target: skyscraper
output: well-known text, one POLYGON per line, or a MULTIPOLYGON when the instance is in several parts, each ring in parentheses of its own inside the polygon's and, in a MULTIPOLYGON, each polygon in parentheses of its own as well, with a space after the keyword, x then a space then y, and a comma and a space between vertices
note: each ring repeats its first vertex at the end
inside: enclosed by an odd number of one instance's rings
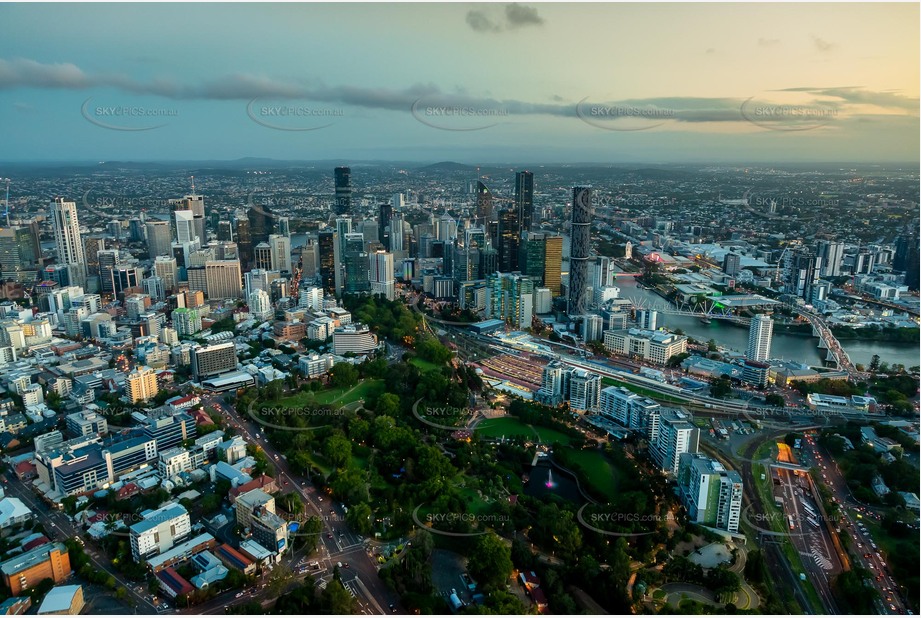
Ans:
POLYGON ((476 218, 481 225, 486 225, 486 222, 492 220, 493 216, 493 197, 491 192, 482 181, 477 181, 476 194, 476 218))
POLYGON ((798 247, 794 250, 789 252, 786 259, 786 268, 784 285, 785 292, 804 298, 807 302, 811 302, 813 287, 818 281, 821 267, 821 259, 817 258, 807 247, 798 247))
POLYGON ((722 267, 725 274, 731 277, 735 276, 739 273, 740 269, 741 256, 740 255, 730 252, 724 256, 722 267))
POLYGON ((588 285, 588 263, 590 258, 591 244, 592 196, 590 187, 579 186, 573 188, 570 263, 568 305, 567 313, 571 316, 583 315, 587 311, 589 300, 587 291, 588 285))
POLYGON ((192 216, 192 228, 194 232, 194 236, 198 237, 203 244, 206 240, 205 221, 205 210, 203 196, 193 194, 185 196, 181 199, 174 201, 174 207, 177 211, 181 210, 190 212, 192 216))
POLYGON ((767 361, 770 357, 770 351, 773 325, 773 321, 767 314, 758 314, 752 318, 749 333, 748 347, 746 356, 750 360, 760 362, 767 361))
POLYGON ((336 167, 334 171, 335 189, 335 207, 334 211, 336 215, 344 215, 349 213, 351 209, 351 187, 350 178, 351 172, 350 167, 336 167))
POLYGON ((151 220, 146 222, 148 252, 151 259, 158 256, 169 255, 171 251, 171 243, 172 237, 169 222, 160 220, 151 220))
POLYGON ((393 208, 391 203, 388 202, 379 204, 378 228, 379 238, 380 242, 389 250, 390 246, 389 241, 389 233, 388 229, 391 224, 391 222, 393 215, 393 208))
POLYGON ((346 233, 344 247, 345 285, 345 291, 349 293, 365 293, 370 290, 369 275, 369 264, 368 255, 364 250, 364 238, 362 233, 346 233))
POLYGON ((176 259, 169 256, 157 256, 154 261, 154 274, 162 279, 164 290, 168 292, 174 291, 177 287, 178 279, 178 269, 176 259))
POLYGON ((240 264, 238 260, 216 260, 205 262, 206 291, 209 300, 218 299, 238 298, 242 297, 242 280, 240 264))
POLYGON ((380 294, 384 295, 389 300, 394 300, 394 273, 393 254, 382 251, 378 251, 369 255, 370 274, 369 274, 371 293, 375 295, 380 294))
POLYGON ((517 214, 519 225, 521 231, 531 231, 534 225, 533 216, 533 173, 529 171, 516 172, 515 191, 515 210, 517 214))
POLYGON ((194 221, 194 217, 191 210, 175 210, 174 215, 177 233, 177 242, 183 245, 190 243, 197 237, 194 221))
POLYGON ((498 246, 498 271, 508 273, 518 271, 519 267, 520 224, 518 211, 514 208, 508 208, 501 211, 499 215, 498 246))
POLYGON ((274 234, 274 216, 267 206, 254 206, 248 210, 247 215, 249 222, 249 230, 250 240, 254 245, 263 242, 268 242, 269 235, 274 234))
POLYGON ((823 240, 818 242, 817 253, 822 265, 820 273, 822 277, 835 277, 840 276, 840 272, 844 251, 844 243, 840 242, 823 240))
POLYGON ((325 294, 335 297, 340 295, 342 286, 340 248, 338 235, 336 231, 326 230, 318 233, 319 257, 319 268, 322 285, 325 294))
POLYGON ((76 205, 74 201, 66 201, 62 198, 55 198, 51 205, 52 224, 57 251, 59 264, 72 265, 71 271, 79 281, 71 282, 76 285, 81 285, 85 283, 86 274, 84 248, 81 240, 76 205))
POLYGON ((274 234, 269 236, 269 242, 271 261, 271 269, 274 270, 292 272, 291 257, 291 242, 289 237, 281 234, 274 234))

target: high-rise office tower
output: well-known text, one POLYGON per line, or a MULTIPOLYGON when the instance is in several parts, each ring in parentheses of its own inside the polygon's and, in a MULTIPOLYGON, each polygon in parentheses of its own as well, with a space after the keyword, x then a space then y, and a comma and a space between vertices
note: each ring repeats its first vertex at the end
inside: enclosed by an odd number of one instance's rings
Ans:
POLYGON ((722 268, 725 274, 731 277, 736 276, 740 270, 741 256, 735 253, 729 252, 724 256, 722 268))
POLYGON ((486 222, 492 220, 493 216, 493 197, 491 192, 482 181, 477 181, 476 192, 476 220, 482 225, 486 225, 486 222))
POLYGON ((392 203, 380 203, 378 209, 379 214, 378 219, 378 230, 380 242, 389 250, 390 246, 389 241, 389 228, 393 215, 393 210, 392 203))
POLYGON ((335 207, 334 211, 336 215, 345 215, 350 213, 351 209, 351 194, 352 192, 350 178, 351 172, 350 167, 336 167, 334 171, 335 191, 335 207))
POLYGON ((217 239, 220 241, 235 241, 235 236, 234 221, 221 219, 215 227, 217 234, 217 239))
POLYGON ((319 268, 319 259, 318 244, 315 239, 308 238, 306 243, 301 248, 300 257, 301 275, 303 279, 311 279, 315 277, 319 268))
POLYGON ((13 279, 21 282, 34 281, 38 267, 34 257, 34 240, 30 228, 25 227, 0 228, 0 266, 4 280, 13 279))
POLYGON ((174 215, 177 233, 177 242, 184 245, 192 242, 197 236, 194 221, 194 216, 191 210, 175 210, 174 215))
POLYGON ((437 240, 442 241, 446 243, 451 242, 457 237, 457 223, 451 215, 447 212, 444 212, 438 221, 437 232, 437 240))
POLYGON ((269 236, 269 242, 271 261, 271 269, 286 272, 292 272, 291 257, 291 242, 289 237, 279 234, 274 234, 269 236))
POLYGON ((78 281, 71 282, 75 285, 84 285, 86 277, 86 264, 83 244, 81 238, 76 206, 75 202, 58 197, 51 204, 51 210, 52 224, 57 251, 59 264, 72 265, 71 272, 78 281))
POLYGON ((394 271, 393 254, 383 251, 378 251, 373 253, 369 257, 370 273, 369 274, 371 293, 375 295, 380 294, 384 295, 389 300, 394 300, 394 271))
POLYGON ((276 230, 278 234, 286 237, 290 237, 291 233, 290 228, 290 221, 288 217, 278 217, 277 220, 277 230, 276 230))
POLYGON ((242 298, 242 278, 239 260, 213 260, 205 263, 206 290, 209 300, 217 299, 242 298))
POLYGON ((114 272, 120 264, 120 252, 116 249, 110 250, 101 250, 97 252, 97 261, 100 279, 100 292, 107 294, 111 294, 115 292, 114 272))
POLYGON ((192 223, 193 235, 198 237, 203 244, 207 239, 205 227, 205 210, 203 196, 193 194, 187 195, 178 200, 173 200, 175 211, 186 211, 192 213, 192 223))
POLYGON ((178 278, 178 269, 176 259, 169 256, 157 256, 154 261, 154 274, 162 279, 164 289, 167 293, 177 290, 178 278))
POLYGON ((804 298, 807 302, 811 302, 814 285, 818 282, 821 265, 821 260, 814 255, 805 247, 799 247, 789 252, 786 258, 786 268, 784 284, 785 292, 804 298))
POLYGON ((844 243, 840 242, 823 240, 818 242, 817 251, 817 255, 821 260, 822 267, 820 273, 824 277, 836 277, 841 275, 841 266, 844 253, 844 243))
POLYGON ((404 251, 404 220, 402 211, 394 210, 390 221, 389 242, 389 248, 392 253, 395 253, 404 251))
POLYGON ((615 274, 614 266, 611 262, 611 258, 604 256, 597 256, 594 265, 594 272, 592 280, 592 287, 596 290, 606 287, 610 287, 614 286, 615 274))
POLYGON ((170 255, 171 251, 172 234, 171 233, 169 221, 155 220, 149 220, 146 224, 148 253, 152 259, 158 256, 170 255))
POLYGON ((325 230, 318 233, 319 268, 322 285, 325 294, 334 297, 340 295, 342 286, 340 245, 337 231, 325 230))
POLYGON ((519 257, 520 225, 518 211, 514 208, 507 208, 499 212, 498 247, 498 268, 500 272, 511 273, 519 270, 519 257))
POLYGON ((350 293, 365 293, 370 290, 369 275, 369 264, 368 255, 364 249, 364 238, 362 233, 348 233, 345 235, 344 252, 345 282, 345 292, 350 293))
POLYGON ((521 232, 522 231, 531 231, 534 225, 533 196, 533 173, 529 171, 516 172, 515 189, 515 207, 521 232))
POLYGON ((591 187, 578 186, 573 188, 571 238, 568 308, 567 312, 571 316, 583 315, 587 311, 590 299, 588 293, 588 264, 590 257, 591 247, 592 193, 591 187))
POLYGON ((253 247, 252 236, 250 230, 250 222, 248 216, 243 216, 241 212, 241 215, 235 218, 235 236, 238 247, 239 258, 243 266, 250 267, 253 261, 253 247))
POLYGON ((254 247, 254 266, 256 269, 267 270, 272 270, 272 261, 271 248, 267 242, 262 242, 254 247))
POLYGON ((758 314, 752 318, 749 333, 747 352, 746 356, 750 360, 758 362, 764 362, 770 358, 771 342, 773 325, 773 321, 767 314, 758 314))
POLYGON ((344 255, 345 247, 346 235, 352 232, 352 219, 349 217, 338 217, 335 221, 337 236, 339 243, 340 255, 344 255))
POLYGON ((263 242, 268 242, 269 235, 274 234, 274 216, 266 205, 260 206, 252 206, 247 212, 247 216, 249 223, 249 234, 251 243, 256 244, 263 242))

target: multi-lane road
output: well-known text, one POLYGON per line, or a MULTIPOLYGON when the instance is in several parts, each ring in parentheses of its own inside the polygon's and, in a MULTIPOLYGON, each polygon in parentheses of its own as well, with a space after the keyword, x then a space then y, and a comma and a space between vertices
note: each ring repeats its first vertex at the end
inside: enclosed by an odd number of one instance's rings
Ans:
MULTIPOLYGON (((264 451, 276 470, 275 477, 282 493, 294 492, 299 494, 305 504, 307 513, 320 518, 323 525, 317 545, 318 555, 307 558, 302 550, 293 552, 287 557, 287 564, 294 567, 295 572, 302 566, 308 566, 307 572, 321 578, 331 574, 334 568, 341 562, 340 577, 343 584, 354 596, 362 614, 385 614, 398 609, 398 596, 379 579, 377 566, 371 555, 372 542, 351 530, 346 522, 344 509, 329 496, 323 495, 315 489, 309 480, 294 473, 286 460, 271 443, 263 432, 265 428, 246 412, 238 410, 221 402, 219 396, 206 393, 201 395, 203 404, 225 414, 229 418, 246 441, 257 445, 264 451), (313 561, 320 565, 320 570, 308 568, 313 561)), ((253 600, 251 596, 245 595, 239 599, 234 599, 233 605, 253 600)))
POLYGON ((871 574, 871 583, 880 596, 877 606, 878 612, 888 614, 907 614, 907 607, 880 548, 876 544, 861 521, 878 517, 872 508, 857 501, 852 495, 842 474, 828 453, 823 452, 810 435, 804 442, 801 454, 804 464, 817 469, 822 478, 821 482, 830 490, 833 500, 838 504, 842 520, 840 524, 841 536, 849 539, 855 564, 868 570, 871 574))
MULTIPOLYGON (((84 533, 61 511, 53 508, 33 492, 31 488, 22 483, 13 475, 8 475, 9 481, 4 487, 8 494, 19 499, 31 509, 35 517, 45 528, 52 540, 64 540, 74 538, 84 538, 84 533)), ((134 605, 133 612, 143 614, 154 614, 169 611, 167 607, 155 605, 144 591, 146 587, 129 581, 114 567, 104 553, 89 544, 85 548, 86 553, 95 568, 112 576, 118 584, 126 589, 134 605)))

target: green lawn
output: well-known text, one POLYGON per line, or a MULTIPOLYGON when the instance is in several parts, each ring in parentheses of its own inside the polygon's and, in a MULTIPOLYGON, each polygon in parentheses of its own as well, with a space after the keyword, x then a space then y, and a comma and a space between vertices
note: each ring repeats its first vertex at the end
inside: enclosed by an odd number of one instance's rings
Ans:
POLYGON ((417 367, 423 373, 431 371, 437 371, 441 369, 439 365, 418 357, 414 357, 409 360, 409 363, 417 367))
POLYGON ((532 440, 538 438, 542 444, 551 444, 556 441, 567 445, 572 441, 569 436, 553 429, 528 425, 513 417, 503 417, 505 418, 488 419, 478 424, 476 430, 481 436, 489 438, 500 438, 504 436, 508 438, 520 435, 532 440))
POLYGON ((566 448, 567 454, 573 462, 579 465, 586 477, 586 481, 602 495, 614 495, 619 485, 620 473, 613 463, 604 456, 599 450, 579 450, 571 448, 566 448))
POLYGON ((668 403, 682 404, 686 404, 690 401, 684 398, 665 395, 658 392, 608 377, 602 377, 602 384, 604 387, 611 386, 625 387, 632 392, 644 397, 668 403))
POLYGON ((383 380, 375 379, 368 379, 360 382, 355 386, 349 389, 333 388, 316 391, 300 392, 283 398, 277 402, 278 407, 293 408, 303 407, 311 404, 344 406, 362 399, 376 396, 383 392, 385 387, 383 380))

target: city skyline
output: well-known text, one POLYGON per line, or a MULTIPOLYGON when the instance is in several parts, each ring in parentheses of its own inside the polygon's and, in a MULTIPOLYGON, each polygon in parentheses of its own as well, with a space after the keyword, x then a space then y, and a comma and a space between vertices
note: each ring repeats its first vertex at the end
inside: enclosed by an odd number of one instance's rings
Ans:
POLYGON ((57 7, 54 23, 42 19, 49 5, 4 5, 0 10, 10 33, 0 44, 0 108, 12 121, 7 128, 8 161, 177 160, 230 160, 241 158, 495 162, 739 162, 814 161, 908 162, 918 160, 918 6, 910 4, 720 5, 662 4, 512 5, 283 4, 250 5, 94 5, 57 7), (237 41, 267 34, 280 43, 255 52, 241 48, 237 41), (403 44, 367 47, 383 21, 391 24, 388 38, 403 44), (221 34, 204 32, 199 25, 220 19, 221 34), (60 44, 74 31, 81 32, 81 45, 60 44), (580 45, 562 48, 545 42, 577 39, 580 45), (344 33, 324 27, 331 22, 351 24, 344 33), (349 59, 337 52, 343 44, 359 52, 349 59), (178 42, 196 40, 195 53, 178 42), (513 66, 518 80, 506 79, 513 66))

